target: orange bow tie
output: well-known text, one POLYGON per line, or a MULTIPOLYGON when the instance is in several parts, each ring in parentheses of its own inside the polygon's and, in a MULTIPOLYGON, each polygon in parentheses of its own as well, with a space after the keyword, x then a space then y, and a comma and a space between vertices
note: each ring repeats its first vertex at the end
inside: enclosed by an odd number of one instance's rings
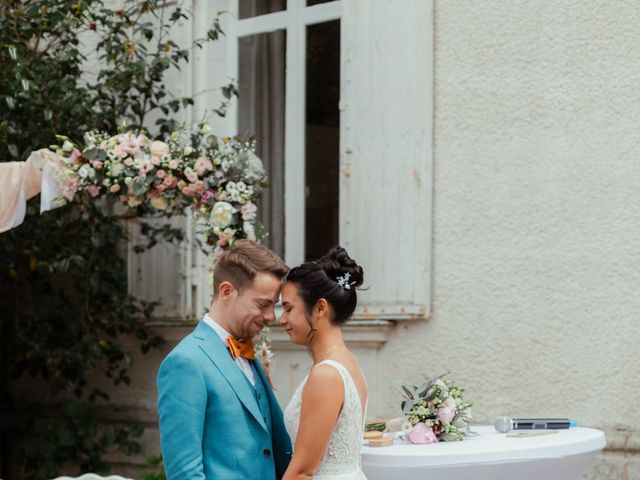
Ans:
POLYGON ((253 343, 251 340, 241 342, 237 340, 232 337, 228 337, 226 340, 227 347, 231 355, 234 360, 239 356, 246 358, 248 360, 255 360, 255 351, 253 343))

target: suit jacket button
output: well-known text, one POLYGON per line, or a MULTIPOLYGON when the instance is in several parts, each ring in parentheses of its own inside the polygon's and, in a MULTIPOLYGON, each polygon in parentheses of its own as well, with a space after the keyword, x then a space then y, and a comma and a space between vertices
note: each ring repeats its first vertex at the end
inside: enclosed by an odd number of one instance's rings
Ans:
POLYGON ((272 452, 268 449, 264 449, 263 452, 263 453, 265 457, 269 457, 271 453, 272 452))

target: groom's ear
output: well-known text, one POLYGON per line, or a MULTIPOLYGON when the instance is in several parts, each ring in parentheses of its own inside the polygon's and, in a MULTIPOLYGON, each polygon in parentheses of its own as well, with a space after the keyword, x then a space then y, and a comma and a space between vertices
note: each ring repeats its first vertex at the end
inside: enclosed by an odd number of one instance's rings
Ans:
POLYGON ((237 289, 228 281, 224 281, 219 284, 218 290, 218 297, 223 301, 228 301, 232 299, 237 293, 237 289))

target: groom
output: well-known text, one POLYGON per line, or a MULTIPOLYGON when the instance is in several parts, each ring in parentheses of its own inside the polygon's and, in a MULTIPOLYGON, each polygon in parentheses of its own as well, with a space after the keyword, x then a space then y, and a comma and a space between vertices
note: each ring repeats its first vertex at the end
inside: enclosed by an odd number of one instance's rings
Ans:
POLYGON ((214 273, 214 294, 211 308, 192 333, 185 337, 162 362, 157 378, 159 421, 165 472, 168 480, 276 480, 283 476, 291 457, 291 443, 284 426, 282 413, 264 373, 254 356, 251 339, 275 319, 274 307, 278 299, 287 267, 277 255, 266 247, 247 240, 239 240, 216 261, 214 273))

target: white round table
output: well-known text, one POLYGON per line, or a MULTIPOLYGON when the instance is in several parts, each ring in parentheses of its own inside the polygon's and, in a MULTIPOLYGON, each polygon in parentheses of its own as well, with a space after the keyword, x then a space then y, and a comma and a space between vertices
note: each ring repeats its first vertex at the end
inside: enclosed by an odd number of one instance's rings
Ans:
POLYGON ((467 437, 463 442, 446 442, 424 445, 415 445, 396 439, 393 447, 362 447, 362 467, 369 480, 482 480, 486 479, 547 480, 578 480, 595 457, 606 445, 604 433, 595 429, 578 427, 535 436, 513 438, 498 432, 491 426, 475 426, 471 429, 479 435, 467 437))

